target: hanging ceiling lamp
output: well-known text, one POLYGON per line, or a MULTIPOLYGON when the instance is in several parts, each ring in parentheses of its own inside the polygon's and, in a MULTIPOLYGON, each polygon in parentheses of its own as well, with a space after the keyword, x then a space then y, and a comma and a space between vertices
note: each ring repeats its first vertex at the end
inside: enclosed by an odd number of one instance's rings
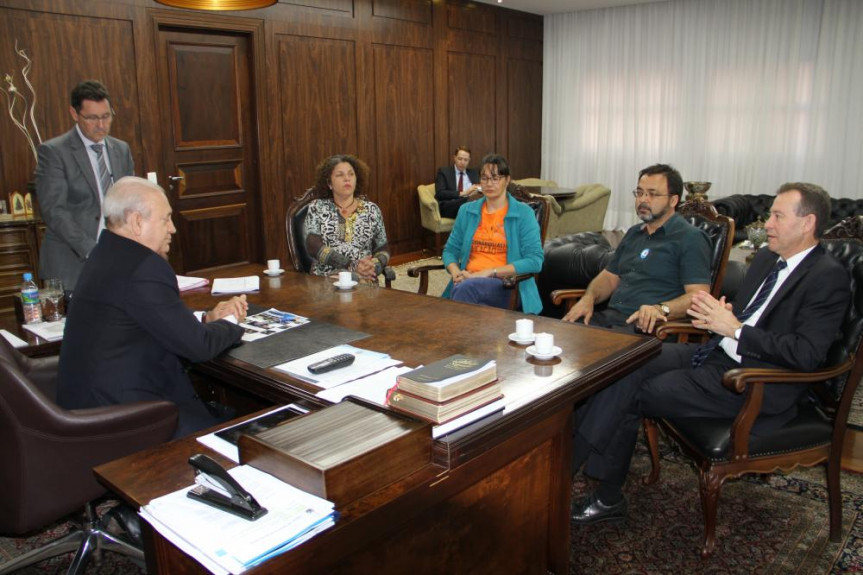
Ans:
POLYGON ((267 7, 277 3, 277 0, 155 0, 159 3, 170 6, 181 8, 200 10, 221 11, 250 10, 267 7))

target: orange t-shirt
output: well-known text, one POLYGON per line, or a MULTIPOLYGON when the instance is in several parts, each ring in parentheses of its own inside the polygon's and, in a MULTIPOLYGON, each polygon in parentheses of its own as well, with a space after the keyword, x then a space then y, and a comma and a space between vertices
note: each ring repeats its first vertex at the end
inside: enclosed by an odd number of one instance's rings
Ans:
POLYGON ((504 219, 508 209, 508 202, 506 206, 492 213, 488 213, 486 204, 484 204, 481 213, 481 220, 473 236, 471 252, 466 269, 470 272, 476 272, 505 266, 507 262, 507 244, 504 227, 504 219))

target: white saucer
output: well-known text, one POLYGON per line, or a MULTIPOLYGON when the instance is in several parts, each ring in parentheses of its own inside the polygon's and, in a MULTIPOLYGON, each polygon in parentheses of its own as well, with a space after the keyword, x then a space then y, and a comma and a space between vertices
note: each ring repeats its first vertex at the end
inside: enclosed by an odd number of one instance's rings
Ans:
POLYGON ((350 289, 357 285, 359 283, 356 281, 352 281, 348 284, 343 284, 337 281, 332 284, 338 289, 345 290, 350 289))
POLYGON ((535 346, 531 345, 525 350, 528 354, 538 359, 543 360, 551 359, 561 354, 562 350, 559 346, 554 346, 551 353, 545 354, 539 354, 536 350, 535 346))
POLYGON ((519 344, 525 344, 534 342, 535 338, 535 334, 531 334, 529 337, 522 339, 519 338, 516 332, 512 332, 514 333, 509 334, 509 340, 519 344))
POLYGON ((264 271, 263 269, 263 273, 269 276, 276 276, 282 274, 286 270, 282 269, 274 270, 265 269, 264 271))

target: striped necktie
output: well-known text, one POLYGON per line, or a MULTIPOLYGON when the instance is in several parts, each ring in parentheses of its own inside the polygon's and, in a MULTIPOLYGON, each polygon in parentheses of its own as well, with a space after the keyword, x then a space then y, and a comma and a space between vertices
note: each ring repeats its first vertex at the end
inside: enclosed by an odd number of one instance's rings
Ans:
MULTIPOLYGON (((764 281, 756 296, 749 304, 737 319, 742 323, 749 319, 755 312, 763 306, 768 299, 776 283, 780 271, 787 267, 787 262, 780 259, 776 263, 764 281)), ((723 336, 714 336, 701 346, 697 348, 691 359, 692 367, 698 367, 705 361, 707 357, 718 345, 723 336)))
POLYGON ((98 173, 99 182, 102 196, 104 196, 112 184, 112 178, 105 159, 104 152, 104 144, 92 144, 91 147, 95 152, 97 157, 98 173))

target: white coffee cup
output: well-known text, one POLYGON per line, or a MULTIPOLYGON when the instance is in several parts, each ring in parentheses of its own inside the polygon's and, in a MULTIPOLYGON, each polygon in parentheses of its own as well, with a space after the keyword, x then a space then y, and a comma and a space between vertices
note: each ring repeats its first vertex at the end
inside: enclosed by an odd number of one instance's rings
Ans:
POLYGON ((553 352, 554 346, 554 337, 552 333, 535 333, 535 341, 534 343, 536 352, 540 354, 549 354, 553 352))
POLYGON ((274 273, 278 272, 281 268, 280 267, 280 263, 279 259, 268 259, 267 262, 267 268, 269 272, 274 273))
POLYGON ((516 334, 517 338, 523 340, 531 338, 533 336, 534 328, 534 324, 533 320, 529 319, 517 319, 516 322, 516 334))
POLYGON ((343 271, 339 273, 339 277, 338 281, 340 285, 350 285, 352 282, 352 273, 349 271, 343 271))

